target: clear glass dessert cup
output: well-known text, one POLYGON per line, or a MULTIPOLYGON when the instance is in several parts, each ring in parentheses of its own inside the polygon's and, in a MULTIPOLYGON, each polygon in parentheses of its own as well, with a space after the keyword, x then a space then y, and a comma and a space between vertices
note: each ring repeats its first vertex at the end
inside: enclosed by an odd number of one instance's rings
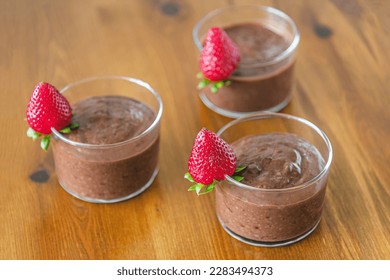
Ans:
POLYGON ((138 79, 122 76, 105 76, 88 78, 69 84, 59 91, 68 99, 71 106, 79 101, 94 97, 118 96, 132 99, 145 105, 153 112, 154 119, 150 120, 151 124, 137 134, 126 140, 118 143, 106 144, 89 144, 70 140, 67 136, 52 128, 54 139, 52 145, 56 172, 60 185, 70 194, 82 200, 97 203, 113 203, 129 199, 145 191, 153 182, 158 172, 158 162, 160 123, 163 106, 160 95, 148 84, 138 79))
MULTIPOLYGON (((293 20, 283 12, 274 8, 256 5, 237 4, 215 10, 211 12, 201 19, 196 25, 193 30, 193 38, 195 45, 200 53, 203 47, 203 42, 209 28, 214 26, 225 28, 245 24, 253 24, 262 26, 285 39, 285 46, 263 60, 254 62, 246 61, 241 61, 236 69, 228 79, 231 80, 231 85, 222 87, 216 94, 210 90, 210 86, 201 89, 199 93, 200 98, 205 105, 212 110, 222 115, 232 118, 238 118, 253 112, 266 111, 277 112, 283 109, 290 101, 293 82, 293 72, 295 61, 297 48, 300 40, 300 36, 297 28, 293 20)), ((274 46, 272 42, 267 47, 265 54, 275 50, 271 50, 274 46)), ((258 40, 262 41, 264 39, 260 38, 258 40)), ((248 39, 244 37, 244 41, 248 39)))
POLYGON ((228 176, 216 186, 216 210, 218 218, 225 231, 235 238, 245 243, 256 246, 269 247, 274 247, 292 244, 305 238, 315 230, 320 221, 324 203, 328 174, 332 160, 332 146, 326 134, 312 123, 302 118, 280 113, 262 112, 264 113, 256 113, 234 120, 223 127, 216 133, 230 144, 246 136, 279 134, 296 136, 306 141, 318 156, 316 175, 315 175, 300 183, 286 188, 262 188, 239 182, 228 176))

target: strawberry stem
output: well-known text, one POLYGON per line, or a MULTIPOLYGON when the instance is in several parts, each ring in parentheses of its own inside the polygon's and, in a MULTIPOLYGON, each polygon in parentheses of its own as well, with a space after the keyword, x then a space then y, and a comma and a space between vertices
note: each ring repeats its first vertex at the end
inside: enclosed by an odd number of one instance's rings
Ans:
MULTIPOLYGON (((26 134, 30 139, 31 137, 34 141, 42 136, 43 136, 40 143, 41 148, 45 151, 47 151, 50 144, 51 136, 51 134, 47 134, 47 135, 39 133, 35 131, 30 127, 29 127, 26 134)), ((80 126, 76 123, 74 123, 72 122, 71 124, 64 128, 59 131, 62 133, 67 134, 71 132, 73 130, 78 128, 80 126)))
POLYGON ((209 85, 211 86, 210 88, 213 93, 217 93, 219 89, 223 87, 223 86, 227 86, 231 84, 231 81, 229 80, 216 81, 212 81, 204 77, 202 73, 198 73, 196 76, 202 80, 198 83, 197 89, 202 89, 209 85))
MULTIPOLYGON (((183 177, 192 183, 196 183, 187 189, 189 190, 187 191, 195 191, 199 197, 200 194, 201 195, 206 194, 214 190, 215 187, 219 181, 215 179, 213 181, 211 184, 207 185, 202 184, 195 181, 189 172, 187 172, 183 177)), ((240 182, 245 178, 242 176, 238 175, 238 173, 239 173, 246 169, 246 166, 240 166, 235 169, 235 171, 231 177, 235 180, 239 182, 240 182)))
MULTIPOLYGON (((189 188, 188 187, 188 191, 194 191, 198 194, 196 195, 202 195, 210 192, 214 189, 216 185, 219 181, 218 180, 214 180, 210 185, 206 185, 199 183, 197 183, 193 185, 189 188), (201 190, 204 189, 204 191, 201 190)), ((190 174, 189 176, 191 176, 190 174)), ((187 176, 187 173, 186 174, 187 176)), ((192 180, 192 177, 191 178, 192 180)))

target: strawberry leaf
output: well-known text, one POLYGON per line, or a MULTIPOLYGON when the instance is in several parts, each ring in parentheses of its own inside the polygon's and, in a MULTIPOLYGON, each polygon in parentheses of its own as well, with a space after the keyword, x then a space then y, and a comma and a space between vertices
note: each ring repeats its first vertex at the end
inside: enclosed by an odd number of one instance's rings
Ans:
POLYGON ((205 194, 210 192, 214 190, 215 187, 218 182, 217 180, 214 180, 213 183, 207 186, 206 185, 205 191, 201 194, 205 194))
POLYGON ((201 189, 202 189, 204 185, 203 184, 199 184, 199 183, 195 185, 195 190, 198 195, 200 195, 201 189))
POLYGON ((199 73, 198 72, 197 77, 201 79, 201 80, 198 84, 197 88, 200 89, 202 89, 209 85, 210 85, 210 89, 213 93, 217 93, 219 89, 223 87, 223 86, 227 86, 231 84, 231 82, 230 80, 212 81, 204 77, 205 76, 201 73, 199 73))
POLYGON ((204 185, 200 183, 197 183, 193 185, 187 190, 190 191, 194 191, 199 195, 201 190, 204 186, 204 185))
POLYGON ((71 128, 70 127, 66 127, 61 130, 59 131, 62 133, 63 133, 67 134, 71 132, 71 128))
POLYGON ((213 93, 217 93, 219 89, 216 84, 212 84, 211 89, 211 90, 213 93))
POLYGON ((215 87, 218 89, 219 89, 225 84, 224 81, 219 81, 215 83, 215 87))
POLYGON ((192 177, 188 171, 186 174, 185 172, 184 178, 193 183, 195 183, 195 181, 192 177))
POLYGON ((66 127, 65 127, 59 131, 62 133, 67 134, 71 132, 71 131, 76 129, 80 126, 76 123, 72 122, 71 124, 66 127))
POLYGON ((197 184, 195 184, 187 189, 189 190, 187 191, 195 191, 196 189, 197 184))
POLYGON ((43 137, 41 141, 41 148, 46 151, 47 151, 50 143, 50 135, 47 135, 43 137))
POLYGON ((79 126, 79 124, 72 122, 69 127, 70 127, 71 130, 77 129, 79 126))
MULTIPOLYGON (((195 184, 188 188, 188 191, 195 191, 199 197, 199 195, 201 195, 206 194, 214 190, 215 187, 219 181, 214 179, 214 180, 211 184, 207 185, 202 184, 195 181, 189 172, 185 173, 184 178, 191 182, 195 184), (203 191, 201 190, 204 189, 203 191)), ((237 174, 246 169, 246 166, 238 166, 235 170, 234 174, 231 176, 235 181, 240 182, 244 179, 244 177, 237 174)))
MULTIPOLYGON (((42 134, 35 131, 30 127, 29 127, 26 134, 27 134, 27 136, 33 140, 35 140, 42 136, 44 136, 41 140, 40 145, 43 150, 47 151, 50 144, 50 135, 52 134, 42 134)), ((72 132, 70 131, 76 129, 80 126, 76 123, 71 123, 70 125, 60 130, 61 133, 65 133, 66 134, 72 132)))
POLYGON ((243 176, 239 175, 238 174, 247 168, 245 167, 247 166, 238 166, 235 170, 234 175, 233 173, 232 178, 236 181, 241 182, 244 178, 243 176))
POLYGON ((216 185, 219 181, 218 180, 214 180, 210 185, 206 185, 199 183, 197 183, 191 186, 188 190, 189 191, 194 191, 198 194, 196 195, 201 195, 206 194, 214 190, 214 189, 216 185))
POLYGON ((240 182, 245 178, 243 176, 235 175, 231 177, 236 181, 240 182))
POLYGON ((235 171, 234 174, 238 173, 246 169, 247 166, 238 166, 235 171))
POLYGON ((41 134, 35 131, 30 127, 29 127, 27 131, 27 136, 33 139, 34 140, 35 140, 41 136, 41 134))
POLYGON ((199 88, 197 89, 202 89, 211 83, 210 82, 210 81, 206 79, 202 79, 199 83, 197 87, 199 88))

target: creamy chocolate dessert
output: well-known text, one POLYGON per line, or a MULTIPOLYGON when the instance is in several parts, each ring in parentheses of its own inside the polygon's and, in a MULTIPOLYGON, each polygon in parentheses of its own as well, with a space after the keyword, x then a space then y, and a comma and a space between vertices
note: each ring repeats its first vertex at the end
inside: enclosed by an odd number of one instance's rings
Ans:
POLYGON ((225 27, 224 29, 232 40, 235 42, 240 50, 240 62, 237 69, 229 78, 232 82, 229 86, 224 86, 216 93, 211 92, 210 87, 204 89, 204 93, 208 100, 215 106, 224 110, 241 113, 266 110, 278 111, 284 107, 289 102, 293 77, 294 59, 291 55, 283 59, 275 59, 282 53, 288 49, 290 43, 286 38, 262 25, 255 23, 243 23, 225 27))
POLYGON ((82 100, 73 105, 74 122, 78 123, 79 128, 64 136, 70 140, 80 143, 98 145, 88 148, 81 146, 76 149, 69 149, 69 144, 64 141, 55 141, 54 148, 54 157, 57 175, 62 186, 68 191, 77 196, 85 199, 100 200, 113 200, 122 198, 138 192, 148 183, 157 169, 159 142, 158 133, 150 133, 140 139, 132 141, 127 141, 138 136, 151 126, 156 117, 152 109, 143 103, 130 98, 118 96, 99 96, 82 100))
POLYGON ((267 242, 276 242, 294 239, 314 229, 320 220, 325 194, 325 182, 320 182, 316 185, 302 186, 318 175, 324 167, 324 161, 317 149, 305 140, 293 134, 287 133, 270 133, 270 134, 246 136, 231 144, 237 156, 237 166, 248 166, 241 175, 245 178, 240 182, 252 188, 238 187, 225 181, 217 186, 216 201, 217 213, 224 226, 234 233, 248 240, 267 242))

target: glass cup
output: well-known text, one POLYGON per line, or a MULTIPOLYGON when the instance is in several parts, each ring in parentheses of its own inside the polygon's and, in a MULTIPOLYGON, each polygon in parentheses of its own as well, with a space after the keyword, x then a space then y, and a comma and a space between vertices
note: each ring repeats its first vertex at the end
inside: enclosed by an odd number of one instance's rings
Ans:
MULTIPOLYGON (((273 175, 267 188, 260 187, 253 181, 249 184, 244 183, 245 178, 241 183, 228 176, 216 186, 216 210, 218 218, 225 231, 238 240, 256 246, 273 247, 291 244, 301 240, 313 232, 319 223, 324 203, 328 174, 332 159, 332 149, 330 141, 323 131, 307 120, 294 116, 278 113, 264 112, 251 114, 228 123, 218 131, 217 135, 233 146, 233 148, 237 153, 237 140, 247 136, 260 135, 278 135, 279 140, 274 142, 267 138, 268 151, 271 151, 274 162, 280 159, 280 150, 284 149, 283 153, 293 155, 293 160, 287 166, 285 161, 282 169, 276 168, 270 171, 273 175), (287 180, 284 172, 299 172, 303 179, 297 184, 293 184, 283 188, 272 188, 273 181, 278 175, 281 180, 287 180), (278 141, 284 137, 293 144, 292 149, 290 144, 285 144, 287 140, 279 146, 278 141), (305 140, 305 144, 296 141, 296 137, 305 140), (306 162, 304 158, 311 158, 306 162)), ((246 152, 252 155, 261 153, 262 147, 256 141, 257 150, 250 149, 246 152)), ((256 162, 256 167, 263 172, 267 166, 256 162)), ((270 165, 270 157, 263 156, 262 160, 268 160, 270 165)), ((237 156, 240 163, 240 155, 237 156)), ((263 184, 267 184, 264 180, 263 184)))
MULTIPOLYGON (((150 118, 144 128, 136 134, 122 142, 107 144, 89 144, 70 140, 67 136, 52 128, 53 136, 53 153, 56 173, 61 186, 69 193, 82 200, 97 203, 113 203, 129 199, 145 191, 153 182, 158 172, 158 163, 160 122, 162 114, 163 104, 160 96, 149 84, 137 79, 121 76, 105 76, 88 78, 68 85, 59 91, 69 100, 71 107, 77 102, 94 97, 107 98, 114 97, 123 98, 122 102, 131 99, 136 103, 146 105, 142 108, 148 108, 150 118)), ((128 107, 126 102, 125 110, 133 110, 130 112, 140 118, 140 123, 145 121, 141 111, 140 107, 128 107)), ((119 122, 116 126, 121 126, 124 124, 119 122)), ((101 112, 96 112, 96 116, 101 112)))
POLYGON ((241 52, 241 60, 237 68, 228 79, 231 81, 231 85, 222 87, 217 93, 213 93, 209 86, 201 89, 199 95, 204 104, 212 110, 222 115, 233 118, 241 117, 251 112, 266 111, 278 112, 290 102, 293 79, 293 72, 297 47, 299 43, 300 36, 294 21, 287 15, 281 11, 274 8, 255 5, 240 5, 240 4, 214 10, 201 19, 193 29, 193 40, 199 52, 202 50, 205 37, 209 28, 214 27, 222 27, 237 44, 241 52))

